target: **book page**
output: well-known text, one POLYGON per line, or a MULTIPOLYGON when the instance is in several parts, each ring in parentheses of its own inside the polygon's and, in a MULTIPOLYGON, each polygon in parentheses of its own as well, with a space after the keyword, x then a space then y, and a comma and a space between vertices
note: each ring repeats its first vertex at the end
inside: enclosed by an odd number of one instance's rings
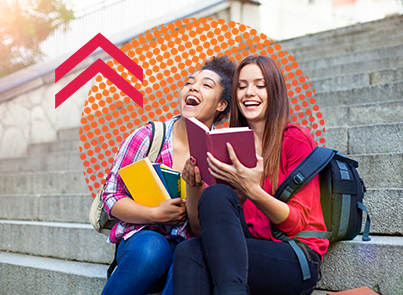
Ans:
POLYGON ((191 121, 198 126, 204 130, 204 131, 209 132, 209 131, 208 127, 201 122, 197 119, 194 117, 189 117, 191 118, 186 118, 191 121))
POLYGON ((241 132, 251 130, 247 127, 231 127, 229 128, 225 128, 217 129, 209 131, 209 134, 228 133, 237 132, 241 132))

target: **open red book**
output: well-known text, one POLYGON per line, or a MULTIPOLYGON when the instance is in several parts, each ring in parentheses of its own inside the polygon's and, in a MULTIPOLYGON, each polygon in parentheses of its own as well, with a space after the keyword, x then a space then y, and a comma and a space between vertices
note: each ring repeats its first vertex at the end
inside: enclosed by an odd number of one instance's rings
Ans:
POLYGON ((246 167, 251 168, 255 167, 257 163, 254 141, 254 135, 253 131, 247 127, 235 127, 219 129, 209 131, 208 127, 195 118, 186 118, 186 123, 188 138, 190 153, 197 161, 196 165, 199 167, 203 181, 208 184, 211 185, 218 183, 228 184, 227 182, 214 178, 208 170, 207 156, 207 152, 210 152, 214 157, 222 162, 232 165, 227 148, 226 143, 229 142, 233 147, 237 157, 242 164, 246 167))

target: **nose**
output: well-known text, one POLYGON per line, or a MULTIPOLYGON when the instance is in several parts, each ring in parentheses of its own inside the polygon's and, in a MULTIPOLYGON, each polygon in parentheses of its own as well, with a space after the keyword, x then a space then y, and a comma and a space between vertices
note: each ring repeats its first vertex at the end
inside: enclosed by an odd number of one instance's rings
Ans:
POLYGON ((190 91, 194 91, 198 92, 199 90, 199 88, 198 83, 194 83, 190 85, 189 89, 190 91))
POLYGON ((246 95, 249 96, 254 96, 255 94, 255 90, 253 86, 254 85, 248 85, 246 89, 246 95))

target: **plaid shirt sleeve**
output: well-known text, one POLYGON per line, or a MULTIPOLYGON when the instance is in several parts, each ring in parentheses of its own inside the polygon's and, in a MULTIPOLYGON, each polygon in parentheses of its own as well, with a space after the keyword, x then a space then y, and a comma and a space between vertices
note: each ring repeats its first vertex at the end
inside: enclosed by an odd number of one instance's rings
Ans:
POLYGON ((131 197, 122 179, 118 173, 120 169, 130 164, 146 157, 150 142, 151 128, 148 124, 147 126, 140 128, 134 132, 128 137, 126 139, 120 147, 110 172, 106 180, 106 185, 103 196, 105 207, 110 219, 117 219, 109 213, 117 201, 125 197, 131 197))

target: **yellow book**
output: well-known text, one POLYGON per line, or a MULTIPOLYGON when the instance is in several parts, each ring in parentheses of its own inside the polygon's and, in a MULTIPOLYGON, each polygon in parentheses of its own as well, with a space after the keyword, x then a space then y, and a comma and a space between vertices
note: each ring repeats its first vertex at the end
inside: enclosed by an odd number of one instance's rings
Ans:
POLYGON ((180 181, 181 179, 181 197, 182 199, 186 199, 187 195, 186 194, 186 183, 183 179, 181 175, 180 181))
POLYGON ((134 201, 146 206, 153 207, 166 200, 170 200, 170 197, 160 178, 153 167, 149 159, 147 157, 121 169, 118 171, 131 195, 134 201))
MULTIPOLYGON (((186 199, 186 183, 183 179, 181 175, 180 179, 181 185, 181 197, 182 199, 186 199)), ((163 169, 175 171, 176 170, 174 170, 163 164, 160 164, 160 167, 163 169)))

